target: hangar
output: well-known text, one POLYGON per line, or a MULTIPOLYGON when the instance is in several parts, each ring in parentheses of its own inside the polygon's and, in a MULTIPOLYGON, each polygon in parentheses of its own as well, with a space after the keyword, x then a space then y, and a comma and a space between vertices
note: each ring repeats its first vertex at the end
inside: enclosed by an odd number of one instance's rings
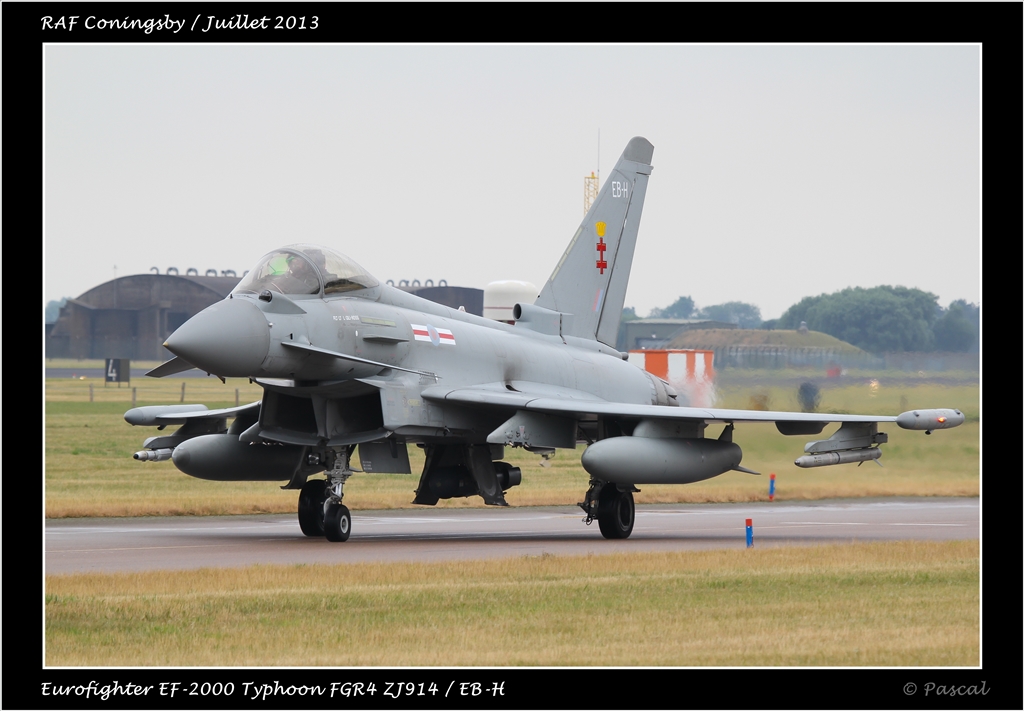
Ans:
MULTIPOLYGON (((183 276, 172 267, 166 274, 148 273, 120 277, 99 285, 66 302, 52 328, 46 327, 45 358, 87 359, 126 358, 137 360, 163 361, 173 356, 161 345, 171 333, 187 320, 210 305, 224 299, 240 280, 231 269, 216 276, 212 268, 202 277, 192 269, 183 276)), ((483 290, 464 287, 421 285, 412 286, 404 284, 397 287, 455 309, 462 307, 471 314, 483 315, 483 290)))
POLYGON ((120 277, 97 286, 75 298, 69 299, 61 309, 59 317, 46 337, 45 353, 47 358, 69 358, 86 359, 127 358, 141 360, 164 360, 170 356, 162 345, 167 336, 195 314, 216 302, 224 299, 239 281, 237 276, 206 276, 150 273, 120 277))

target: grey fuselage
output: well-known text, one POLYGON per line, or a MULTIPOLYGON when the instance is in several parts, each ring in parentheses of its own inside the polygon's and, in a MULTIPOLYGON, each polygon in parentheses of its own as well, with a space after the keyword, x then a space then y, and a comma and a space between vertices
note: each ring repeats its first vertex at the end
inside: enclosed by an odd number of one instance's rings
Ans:
MULTIPOLYGON (((451 404, 426 401, 420 394, 428 387, 451 389, 488 384, 516 393, 521 382, 532 392, 552 397, 586 394, 602 401, 636 404, 670 404, 651 376, 623 359, 618 351, 596 341, 535 330, 528 320, 511 325, 454 310, 383 284, 355 296, 301 297, 273 294, 268 302, 252 294, 237 294, 211 307, 169 339, 168 346, 202 369, 206 360, 218 360, 216 373, 253 378, 267 390, 289 397, 312 398, 317 424, 315 438, 306 423, 307 437, 294 440, 311 444, 381 427, 399 441, 430 441, 436 438, 480 442, 509 415, 451 404), (214 358, 205 358, 201 350, 210 347, 209 334, 220 332, 233 342, 218 341, 214 358), (265 327, 267 336, 231 337, 231 331, 241 322, 252 332, 265 327), (373 392, 380 396, 380 422, 371 413, 355 416, 353 409, 373 407, 373 392), (264 338, 268 343, 262 362, 254 368, 264 338), (223 363, 237 361, 239 370, 232 372, 223 363), (343 359, 342 354, 372 362, 343 359), (236 345, 246 353, 232 354, 236 345), (325 352, 301 349, 308 346, 325 352)), ((263 424, 290 430, 297 425, 272 414, 263 424)))

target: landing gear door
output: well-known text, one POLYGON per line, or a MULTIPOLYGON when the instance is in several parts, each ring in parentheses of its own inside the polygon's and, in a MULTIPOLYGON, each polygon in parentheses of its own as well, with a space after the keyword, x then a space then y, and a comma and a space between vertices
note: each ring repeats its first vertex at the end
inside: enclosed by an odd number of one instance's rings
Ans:
POLYGON ((363 473, 378 473, 411 474, 411 467, 406 444, 389 439, 383 442, 375 442, 363 443, 359 445, 359 456, 363 473))

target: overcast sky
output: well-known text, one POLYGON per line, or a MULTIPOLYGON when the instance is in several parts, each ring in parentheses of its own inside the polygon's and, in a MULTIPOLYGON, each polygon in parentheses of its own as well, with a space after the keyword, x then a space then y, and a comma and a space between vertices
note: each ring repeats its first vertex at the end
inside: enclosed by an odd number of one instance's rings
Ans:
POLYGON ((491 280, 524 279, 542 287, 582 218, 584 176, 599 169, 606 176, 632 136, 645 136, 656 148, 626 303, 642 315, 688 294, 700 307, 735 300, 756 304, 765 318, 774 318, 802 298, 854 286, 903 285, 936 293, 943 306, 958 298, 980 304, 980 48, 975 45, 899 46, 389 46, 50 45, 44 48, 45 300, 76 296, 111 278, 171 267, 244 271, 274 247, 296 242, 322 243, 344 252, 380 279, 446 279, 449 284, 482 288, 491 280))

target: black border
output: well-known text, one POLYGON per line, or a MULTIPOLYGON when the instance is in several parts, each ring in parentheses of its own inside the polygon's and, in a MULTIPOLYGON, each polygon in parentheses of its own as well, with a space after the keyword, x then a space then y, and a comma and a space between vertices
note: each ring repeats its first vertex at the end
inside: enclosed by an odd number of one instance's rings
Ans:
MULTIPOLYGON (((6 103, 4 134, 8 147, 8 238, 19 239, 12 222, 23 215, 10 207, 34 203, 23 163, 14 150, 36 123, 42 147, 42 43, 217 42, 374 42, 783 43, 980 43, 982 47, 984 206, 1011 204, 1014 225, 1020 219, 1022 94, 1020 4, 743 4, 705 5, 647 4, 515 4, 167 3, 50 3, 2 4, 6 103), (41 16, 81 15, 158 17, 164 15, 318 16, 317 31, 238 30, 171 36, 130 31, 41 30, 41 16), (36 57, 36 92, 18 74, 36 57)), ((24 537, 8 525, 5 660, 7 708, 386 708, 844 708, 1018 708, 1021 661, 1016 612, 1020 555, 1016 544, 1005 551, 1005 536, 1019 542, 1017 498, 1005 496, 1005 478, 990 467, 982 516, 984 610, 981 669, 588 669, 459 668, 455 669, 203 669, 42 669, 42 635, 18 629, 20 617, 35 619, 42 599, 42 555, 21 556, 24 537), (240 690, 229 702, 216 704, 210 697, 120 696, 109 699, 41 696, 42 683, 65 685, 109 684, 117 680, 121 685, 206 682, 306 684, 337 682, 375 682, 376 697, 302 701, 300 696, 276 696, 260 702, 241 698, 240 690), (397 681, 418 684, 504 683, 504 695, 402 697, 384 697, 384 686, 397 681), (985 695, 924 697, 921 691, 928 682, 989 690, 985 695), (1013 591, 1009 652, 996 650, 997 641, 1006 636, 1000 590, 1013 591), (1006 561, 1012 561, 1012 583, 1005 585, 1006 561), (903 691, 910 682, 919 687, 913 696, 903 691), (1001 510, 1012 498, 1014 510, 1001 510)), ((37 526, 42 494, 42 476, 34 488, 9 468, 6 514, 15 525, 37 526)), ((996 352, 997 339, 984 338, 982 354, 990 379, 1004 367, 983 355, 996 352)), ((983 261, 983 286, 1002 282, 995 267, 983 261)), ((36 197, 42 237, 42 164, 39 160, 36 197)))

